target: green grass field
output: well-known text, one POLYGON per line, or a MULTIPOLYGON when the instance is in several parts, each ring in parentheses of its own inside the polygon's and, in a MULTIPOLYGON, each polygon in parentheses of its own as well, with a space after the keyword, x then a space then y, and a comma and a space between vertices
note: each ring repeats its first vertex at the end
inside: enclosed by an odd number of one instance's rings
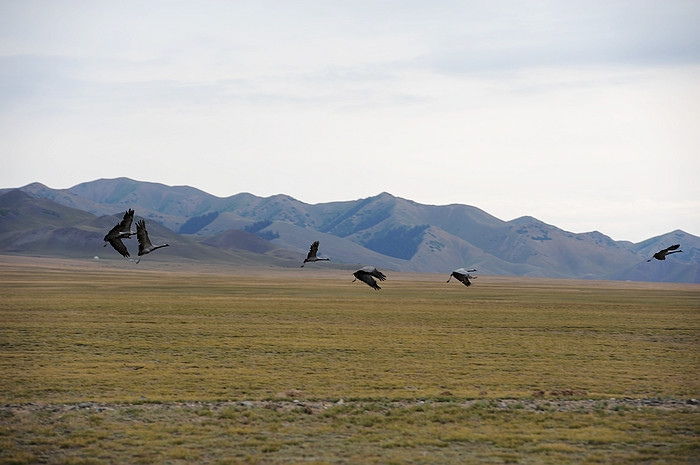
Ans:
POLYGON ((308 266, 303 269, 218 269, 150 262, 70 261, 0 257, 0 464, 185 463, 233 464, 460 463, 700 463, 700 407, 689 399, 700 399, 700 285, 552 280, 480 276, 469 289, 440 275, 385 272, 388 278, 380 292, 352 280, 351 272, 308 266))

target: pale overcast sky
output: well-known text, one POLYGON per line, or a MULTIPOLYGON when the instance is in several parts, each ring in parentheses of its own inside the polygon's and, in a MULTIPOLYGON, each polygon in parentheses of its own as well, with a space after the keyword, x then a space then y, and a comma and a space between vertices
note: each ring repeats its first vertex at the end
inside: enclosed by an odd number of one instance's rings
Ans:
POLYGON ((246 191, 264 197, 282 192, 306 203, 352 200, 386 192, 424 204, 472 204, 506 221, 526 214, 575 233, 598 230, 618 240, 640 241, 678 228, 700 236, 700 1, 667 0, 593 1, 448 0, 62 1, 0 0, 0 188, 19 187, 37 181, 58 189, 101 178, 127 177, 170 185, 189 185, 222 197, 246 191))

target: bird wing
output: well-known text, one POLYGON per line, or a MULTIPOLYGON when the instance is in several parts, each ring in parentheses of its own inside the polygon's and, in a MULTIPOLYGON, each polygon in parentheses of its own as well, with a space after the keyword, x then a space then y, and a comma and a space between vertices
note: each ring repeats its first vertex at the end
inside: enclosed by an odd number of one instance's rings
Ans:
POLYGON ((105 241, 109 241, 113 238, 118 237, 121 229, 121 223, 119 223, 110 229, 108 233, 104 236, 103 240, 105 241))
POLYGON ((372 276, 372 275, 362 270, 358 270, 355 274, 356 278, 362 281, 368 285, 376 290, 382 289, 380 287, 372 276))
POLYGON ((381 281, 384 281, 386 278, 386 276, 381 272, 375 268, 372 268, 374 269, 370 272, 371 276, 373 276, 381 281))
POLYGON ((667 252, 669 251, 678 249, 680 246, 680 244, 676 244, 662 250, 662 252, 667 252))
POLYGON ((122 220, 119 225, 121 231, 131 232, 131 228, 133 220, 134 214, 134 209, 130 209, 125 212, 125 213, 122 220))
POLYGON ((133 209, 128 209, 125 213, 122 220, 118 223, 107 233, 103 239, 105 241, 111 241, 111 239, 119 236, 120 232, 125 231, 130 232, 133 219, 134 211, 133 209))
POLYGON ((461 282, 467 286, 471 284, 469 281, 468 277, 468 273, 464 272, 463 274, 461 271, 467 271, 463 269, 459 269, 452 272, 451 276, 456 278, 459 282, 461 282))
POLYGON ((319 241, 316 241, 311 244, 309 252, 307 256, 307 260, 316 257, 319 246, 319 241))
POLYGON ((139 245, 139 250, 138 255, 143 255, 144 251, 152 247, 146 228, 144 219, 137 221, 137 238, 139 245))
POLYGON ((109 239, 108 240, 108 241, 112 247, 124 257, 128 259, 130 255, 128 251, 128 250, 119 237, 113 237, 109 239))
POLYGON ((475 270, 467 270, 463 268, 452 271, 451 277, 455 277, 458 281, 462 282, 466 287, 471 285, 470 279, 476 279, 468 273, 475 270))

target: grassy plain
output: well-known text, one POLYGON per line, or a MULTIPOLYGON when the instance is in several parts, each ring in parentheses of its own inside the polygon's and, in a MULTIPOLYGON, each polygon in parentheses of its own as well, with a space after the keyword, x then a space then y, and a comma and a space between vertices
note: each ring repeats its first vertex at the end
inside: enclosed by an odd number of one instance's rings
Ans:
POLYGON ((147 262, 50 260, 0 256, 0 463, 317 463, 700 463, 700 409, 687 399, 700 397, 700 285, 501 278, 481 275, 469 289, 445 276, 387 272, 388 279, 377 292, 352 279, 351 272, 307 265, 303 270, 215 268, 147 262))

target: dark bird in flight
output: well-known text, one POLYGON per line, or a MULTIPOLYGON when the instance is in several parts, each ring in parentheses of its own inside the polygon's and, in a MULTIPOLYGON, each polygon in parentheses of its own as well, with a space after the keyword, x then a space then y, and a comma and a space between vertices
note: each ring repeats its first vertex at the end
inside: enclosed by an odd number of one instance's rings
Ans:
POLYGON ((647 262, 649 262, 653 259, 661 260, 665 260, 665 257, 670 254, 682 252, 682 250, 677 250, 680 246, 680 244, 675 244, 654 254, 652 259, 647 260, 647 262))
POLYGON ((300 267, 303 267, 305 263, 309 262, 324 261, 329 261, 329 258, 317 258, 317 254, 319 246, 319 241, 316 241, 311 244, 310 249, 306 258, 300 267))
MULTIPOLYGON (((145 221, 142 219, 137 222, 137 238, 139 245, 138 257, 152 252, 160 248, 170 246, 167 243, 155 246, 153 246, 149 238, 147 230, 146 231, 145 221)), ((140 263, 140 258, 139 258, 136 263, 140 263)))
POLYGON ((122 239, 129 238, 136 233, 131 231, 131 227, 134 214, 134 209, 130 209, 125 212, 122 220, 116 225, 105 235, 103 239, 105 242, 105 247, 109 244, 119 253, 127 259, 130 255, 126 247, 122 241, 122 239))
POLYGON ((471 284, 470 279, 476 279, 476 277, 469 274, 471 272, 476 272, 476 269, 467 270, 463 268, 460 268, 453 271, 447 281, 450 282, 451 278, 454 277, 461 282, 466 286, 470 286, 471 284))
POLYGON ((384 281, 387 277, 373 266, 366 266, 353 273, 355 279, 352 281, 358 280, 362 281, 374 289, 377 290, 381 289, 374 278, 384 281))

